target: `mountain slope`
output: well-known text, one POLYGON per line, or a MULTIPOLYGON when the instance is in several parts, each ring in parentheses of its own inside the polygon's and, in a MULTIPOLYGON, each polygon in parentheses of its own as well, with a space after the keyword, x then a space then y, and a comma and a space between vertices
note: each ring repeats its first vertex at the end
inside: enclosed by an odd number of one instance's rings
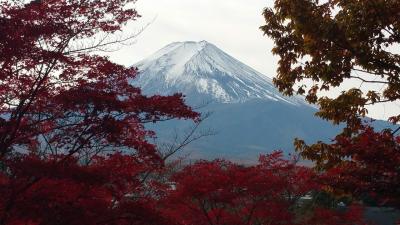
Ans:
MULTIPOLYGON (((200 111, 205 112, 212 112, 211 116, 202 123, 199 129, 200 133, 210 129, 216 134, 204 138, 190 144, 182 154, 189 154, 189 158, 202 159, 226 158, 237 161, 246 162, 255 162, 260 154, 266 153, 276 150, 282 150, 286 153, 294 153, 293 141, 295 137, 302 138, 308 143, 312 143, 319 140, 327 141, 340 131, 339 127, 332 126, 329 122, 320 119, 313 116, 316 110, 312 107, 291 105, 273 101, 267 101, 260 99, 255 99, 244 102, 232 104, 222 103, 213 103, 208 105, 200 111)), ((173 139, 175 132, 182 135, 191 125, 188 121, 170 121, 152 125, 151 129, 155 129, 158 133, 160 138, 160 142, 168 142, 173 139)))
MULTIPOLYGON (((314 116, 317 108, 306 103, 302 97, 287 97, 279 93, 272 83, 270 79, 232 57, 208 42, 178 42, 170 44, 149 57, 136 64, 140 72, 138 78, 131 83, 141 87, 145 93, 166 95, 178 92, 185 94, 189 105, 196 106, 204 102, 210 103, 199 110, 203 112, 212 112, 211 116, 201 124, 200 131, 210 129, 216 132, 215 136, 206 137, 191 144, 186 152, 190 152, 190 158, 227 158, 233 160, 251 162, 257 160, 258 155, 279 149, 283 150, 287 153, 293 152, 293 141, 297 136, 311 143, 319 140, 328 141, 340 131, 340 127, 332 125, 328 122, 314 116)), ((187 121, 170 121, 152 125, 148 128, 156 130, 160 142, 167 142, 174 140, 175 132, 182 135, 186 129, 192 124, 187 121)))

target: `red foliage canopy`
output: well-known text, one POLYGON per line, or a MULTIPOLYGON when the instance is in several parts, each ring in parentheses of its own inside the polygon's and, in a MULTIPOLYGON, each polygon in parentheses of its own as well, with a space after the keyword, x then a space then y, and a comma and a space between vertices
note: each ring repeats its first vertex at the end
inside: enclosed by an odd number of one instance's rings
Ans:
MULTIPOLYGON (((328 169, 323 175, 321 181, 331 187, 335 192, 342 193, 350 193, 358 197, 369 196, 376 199, 381 204, 387 204, 400 208, 400 166, 400 137, 393 135, 391 131, 387 130, 380 132, 375 132, 371 127, 366 127, 358 135, 353 137, 337 136, 334 143, 326 146, 325 152, 332 154, 340 158, 336 158, 331 157, 329 161, 326 161, 326 165, 320 165, 328 169)), ((311 147, 308 147, 305 153, 312 154, 320 154, 311 147)))
POLYGON ((70 1, 66 0, 42 0, 24 4, 17 1, 0 3, 0 110, 1 114, 0 127, 0 158, 11 152, 21 148, 53 154, 69 152, 69 155, 77 154, 90 156, 102 150, 113 150, 123 147, 136 150, 140 155, 149 158, 156 158, 154 147, 146 142, 146 138, 153 133, 144 130, 143 123, 173 118, 195 118, 199 115, 184 105, 180 94, 168 97, 155 96, 149 97, 142 95, 140 89, 130 86, 129 80, 135 78, 137 71, 133 68, 127 68, 113 63, 106 58, 92 54, 97 49, 119 41, 105 38, 114 35, 129 20, 135 19, 138 15, 134 9, 130 8, 128 3, 134 3, 134 0, 115 0, 111 1, 95 0, 70 1))
POLYGON ((23 1, 0 1, 0 224, 169 224, 157 212, 155 205, 156 195, 150 195, 152 182, 142 180, 142 174, 160 169, 163 163, 154 146, 145 140, 154 132, 145 130, 144 123, 174 118, 197 119, 199 115, 184 104, 181 94, 170 96, 143 96, 140 89, 130 85, 129 81, 135 78, 137 72, 135 68, 126 68, 112 62, 107 58, 95 54, 97 50, 122 41, 117 34, 125 23, 138 17, 137 12, 131 7, 135 0, 40 0, 31 2, 23 1))
POLYGON ((273 154, 261 157, 258 166, 245 167, 226 161, 219 160, 210 162, 204 161, 188 166, 171 178, 174 183, 165 204, 168 209, 163 212, 182 224, 189 225, 218 225, 233 224, 237 225, 258 224, 356 224, 362 224, 361 217, 361 211, 351 210, 344 212, 338 212, 329 209, 319 208, 310 214, 297 214, 295 210, 301 206, 302 202, 301 197, 314 190, 319 190, 320 188, 315 179, 316 175, 311 168, 296 165, 293 161, 283 159, 280 151, 273 154), (328 223, 326 215, 332 220, 328 223))
POLYGON ((172 224, 166 219, 161 216, 156 207, 156 201, 153 197, 146 194, 152 187, 146 185, 146 192, 140 177, 141 173, 150 170, 140 162, 136 161, 130 156, 118 154, 114 154, 107 157, 95 157, 90 165, 82 166, 77 159, 71 158, 60 164, 59 157, 50 158, 45 160, 33 155, 28 155, 15 158, 5 162, 11 176, 3 175, 0 179, 0 212, 1 224, 13 224, 17 225, 28 224, 34 225, 39 224, 69 225, 92 224, 116 224, 120 225, 129 224, 172 224))

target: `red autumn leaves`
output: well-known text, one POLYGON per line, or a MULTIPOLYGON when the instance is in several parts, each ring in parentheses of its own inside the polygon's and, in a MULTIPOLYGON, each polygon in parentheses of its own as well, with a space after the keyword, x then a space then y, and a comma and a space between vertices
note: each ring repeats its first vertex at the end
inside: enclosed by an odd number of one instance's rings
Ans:
POLYGON ((8 169, 8 174, 2 173, 0 185, 0 215, 4 224, 176 224, 189 225, 213 224, 217 225, 230 224, 242 225, 249 224, 361 224, 361 209, 353 208, 342 212, 315 205, 305 212, 299 210, 307 201, 301 197, 312 192, 321 191, 321 187, 316 181, 316 175, 311 168, 296 165, 294 161, 283 159, 280 151, 260 158, 259 164, 248 167, 221 160, 211 161, 202 161, 186 167, 169 178, 160 179, 160 174, 165 174, 167 167, 153 167, 143 163, 135 157, 121 154, 113 154, 106 157, 95 157, 89 165, 83 165, 76 159, 62 160, 58 157, 50 157, 45 160, 33 155, 15 157, 4 164, 8 169), (154 176, 145 177, 146 172, 151 172, 154 176), (325 221, 327 216, 331 218, 330 222, 325 221))
POLYGON ((298 211, 307 200, 301 198, 309 193, 321 190, 321 186, 315 181, 317 176, 312 169, 302 166, 296 165, 295 161, 283 159, 281 152, 276 152, 262 157, 257 165, 247 167, 223 160, 210 161, 204 161, 188 166, 173 176, 173 187, 167 199, 168 209, 164 212, 183 224, 205 224, 210 225, 235 224, 239 225, 252 224, 328 224, 324 215, 328 214, 337 219, 331 224, 361 224, 361 210, 357 212, 351 210, 344 212, 339 212, 316 206, 305 214, 298 211), (349 220, 353 215, 354 219, 349 220))

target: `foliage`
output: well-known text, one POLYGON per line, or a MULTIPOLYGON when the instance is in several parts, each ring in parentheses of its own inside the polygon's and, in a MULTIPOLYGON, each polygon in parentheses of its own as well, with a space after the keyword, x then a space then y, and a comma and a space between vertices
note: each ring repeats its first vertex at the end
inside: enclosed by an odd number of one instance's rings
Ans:
POLYGON ((93 54, 95 50, 115 42, 104 38, 93 44, 89 41, 97 40, 99 32, 107 37, 120 30, 125 23, 137 17, 136 11, 128 7, 133 0, 104 1, 100 0, 80 1, 58 0, 60 1, 34 1, 25 5, 19 1, 3 2, 0 6, 1 37, 0 54, 0 110, 2 114, 0 136, 0 159, 8 153, 23 148, 43 154, 50 153, 54 154, 67 152, 71 155, 75 154, 91 156, 102 150, 111 150, 123 147, 134 150, 146 157, 156 157, 154 149, 145 139, 153 133, 144 130, 143 123, 173 118, 195 118, 199 116, 183 103, 182 96, 178 94, 169 97, 153 96, 149 97, 142 95, 140 89, 130 85, 128 81, 137 75, 136 68, 127 68, 113 63, 106 58, 93 54))
MULTIPOLYGON (((317 0, 276 0, 274 9, 268 8, 263 12, 267 23, 261 29, 276 42, 272 52, 280 56, 277 78, 273 80, 281 92, 291 95, 295 93, 304 94, 306 90, 305 84, 296 86, 301 81, 308 79, 313 80, 313 86, 309 87, 307 95, 307 100, 312 103, 318 103, 320 107, 319 116, 337 123, 346 121, 349 129, 357 129, 361 123, 361 117, 366 115, 366 105, 382 102, 391 102, 399 99, 400 69, 399 64, 400 56, 392 51, 393 47, 400 42, 400 34, 399 13, 400 5, 399 1, 391 0, 365 1, 349 0, 330 0, 321 2, 317 0), (318 93, 323 90, 328 90, 338 86, 348 79, 358 79, 366 83, 374 83, 383 86, 381 92, 371 90, 364 94, 360 88, 352 88, 344 92, 336 98, 319 97, 318 93)), ((396 122, 396 116, 391 119, 396 122)))
POLYGON ((167 208, 164 212, 179 222, 188 225, 192 224, 200 225, 205 224, 212 225, 233 224, 237 225, 244 224, 332 224, 362 224, 360 212, 352 211, 340 212, 330 209, 321 207, 311 208, 306 215, 296 213, 303 203, 301 197, 314 190, 320 190, 319 186, 315 180, 317 176, 311 168, 296 165, 293 161, 283 159, 281 152, 277 152, 261 157, 258 165, 247 167, 241 166, 228 161, 218 160, 210 162, 204 161, 188 166, 173 176, 173 185, 165 203, 167 208), (332 221, 327 221, 328 214, 332 221))
POLYGON ((317 168, 322 168, 326 170, 321 179, 322 182, 334 188, 332 191, 340 194, 347 193, 351 193, 357 197, 364 198, 368 195, 384 205, 384 203, 399 207, 400 170, 399 166, 400 160, 400 137, 394 137, 390 131, 386 130, 382 132, 374 132, 372 128, 367 127, 358 135, 353 137, 341 136, 337 136, 334 143, 329 145, 321 143, 319 146, 304 146, 304 150, 303 154, 310 158, 327 158, 322 165, 321 159, 317 165, 317 168), (323 155, 328 153, 330 156, 323 155))
MULTIPOLYGON (((320 109, 317 115, 336 124, 345 122, 347 126, 343 133, 338 135, 330 144, 319 142, 310 146, 300 140, 295 141, 296 149, 300 151, 302 156, 315 162, 317 169, 326 171, 324 182, 330 185, 333 192, 351 193, 355 196, 367 195, 371 194, 380 198, 379 202, 398 201, 399 191, 399 148, 398 138, 394 135, 398 130, 392 132, 388 130, 376 132, 362 122, 367 114, 366 106, 384 102, 394 102, 400 98, 400 56, 394 50, 400 41, 400 2, 395 0, 357 1, 359 0, 276 0, 274 8, 268 8, 263 12, 267 23, 261 29, 276 42, 272 52, 280 56, 277 78, 273 80, 279 90, 289 95, 297 94, 306 94, 306 99, 311 103, 317 103, 320 109), (322 92, 334 89, 352 78, 358 80, 365 84, 374 84, 376 88, 372 86, 365 92, 361 86, 347 89, 335 98, 326 97, 322 92), (306 81, 311 81, 313 86, 306 86, 306 81)), ((399 115, 391 115, 390 122, 398 123, 399 115)))
POLYGON ((59 158, 64 156, 57 156, 44 160, 34 155, 22 155, 7 161, 8 172, 2 174, 0 181, 0 212, 1 224, 52 224, 57 225, 66 224, 70 225, 78 224, 171 224, 166 218, 161 217, 156 207, 156 199, 145 194, 151 186, 145 186, 141 179, 140 174, 148 170, 144 164, 133 160, 131 156, 119 154, 114 154, 107 157, 95 157, 90 165, 82 166, 76 158, 69 158, 61 163, 59 158))
POLYGON ((107 57, 99 56, 96 51, 106 50, 107 46, 124 42, 135 36, 124 38, 118 35, 124 25, 139 16, 132 7, 136 0, 81 0, 77 1, 63 0, 43 0, 39 1, 0 1, 0 208, 0 224, 169 224, 164 218, 160 217, 155 203, 159 195, 153 180, 143 178, 143 174, 163 169, 163 161, 153 145, 147 142, 147 138, 155 134, 144 129, 145 123, 175 118, 198 119, 199 115, 184 104, 181 94, 170 96, 143 96, 140 89, 128 84, 137 74, 136 68, 126 68, 110 61, 107 57))

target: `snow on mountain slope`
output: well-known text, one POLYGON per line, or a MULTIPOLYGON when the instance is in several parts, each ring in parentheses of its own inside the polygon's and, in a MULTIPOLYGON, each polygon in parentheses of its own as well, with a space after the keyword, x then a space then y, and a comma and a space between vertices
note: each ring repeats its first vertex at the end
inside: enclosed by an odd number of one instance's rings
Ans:
MULTIPOLYGON (((288 97, 281 95, 273 85, 270 79, 235 59, 213 45, 203 41, 201 42, 178 42, 170 44, 136 65, 141 73, 132 83, 142 88, 145 94, 156 94, 167 95, 178 92, 184 93, 188 104, 195 107, 204 103, 202 108, 196 110, 205 114, 212 113, 210 117, 203 121, 199 129, 199 133, 210 130, 215 131, 215 135, 202 138, 187 146, 183 156, 189 151, 191 159, 200 158, 210 159, 221 158, 242 161, 256 161, 259 155, 273 150, 280 149, 286 152, 293 152, 293 141, 297 136, 310 144, 320 140, 328 142, 338 133, 343 126, 334 126, 329 122, 314 116, 317 109, 304 101, 302 97, 288 97)), ((191 121, 170 120, 163 123, 147 124, 147 128, 156 132, 158 138, 156 143, 168 143, 176 141, 176 135, 184 135, 188 127, 193 127, 191 121)), ((387 126, 383 123, 378 127, 387 126)))
POLYGON ((294 105, 302 105, 306 104, 302 98, 298 97, 286 97, 279 93, 273 85, 271 80, 265 76, 227 54, 212 44, 205 41, 199 42, 176 42, 168 45, 147 58, 134 65, 139 68, 140 74, 133 84, 142 88, 145 93, 166 95, 178 92, 184 93, 190 99, 201 95, 201 99, 210 99, 217 102, 226 103, 231 103, 244 102, 253 99, 264 99, 285 102, 294 105))

